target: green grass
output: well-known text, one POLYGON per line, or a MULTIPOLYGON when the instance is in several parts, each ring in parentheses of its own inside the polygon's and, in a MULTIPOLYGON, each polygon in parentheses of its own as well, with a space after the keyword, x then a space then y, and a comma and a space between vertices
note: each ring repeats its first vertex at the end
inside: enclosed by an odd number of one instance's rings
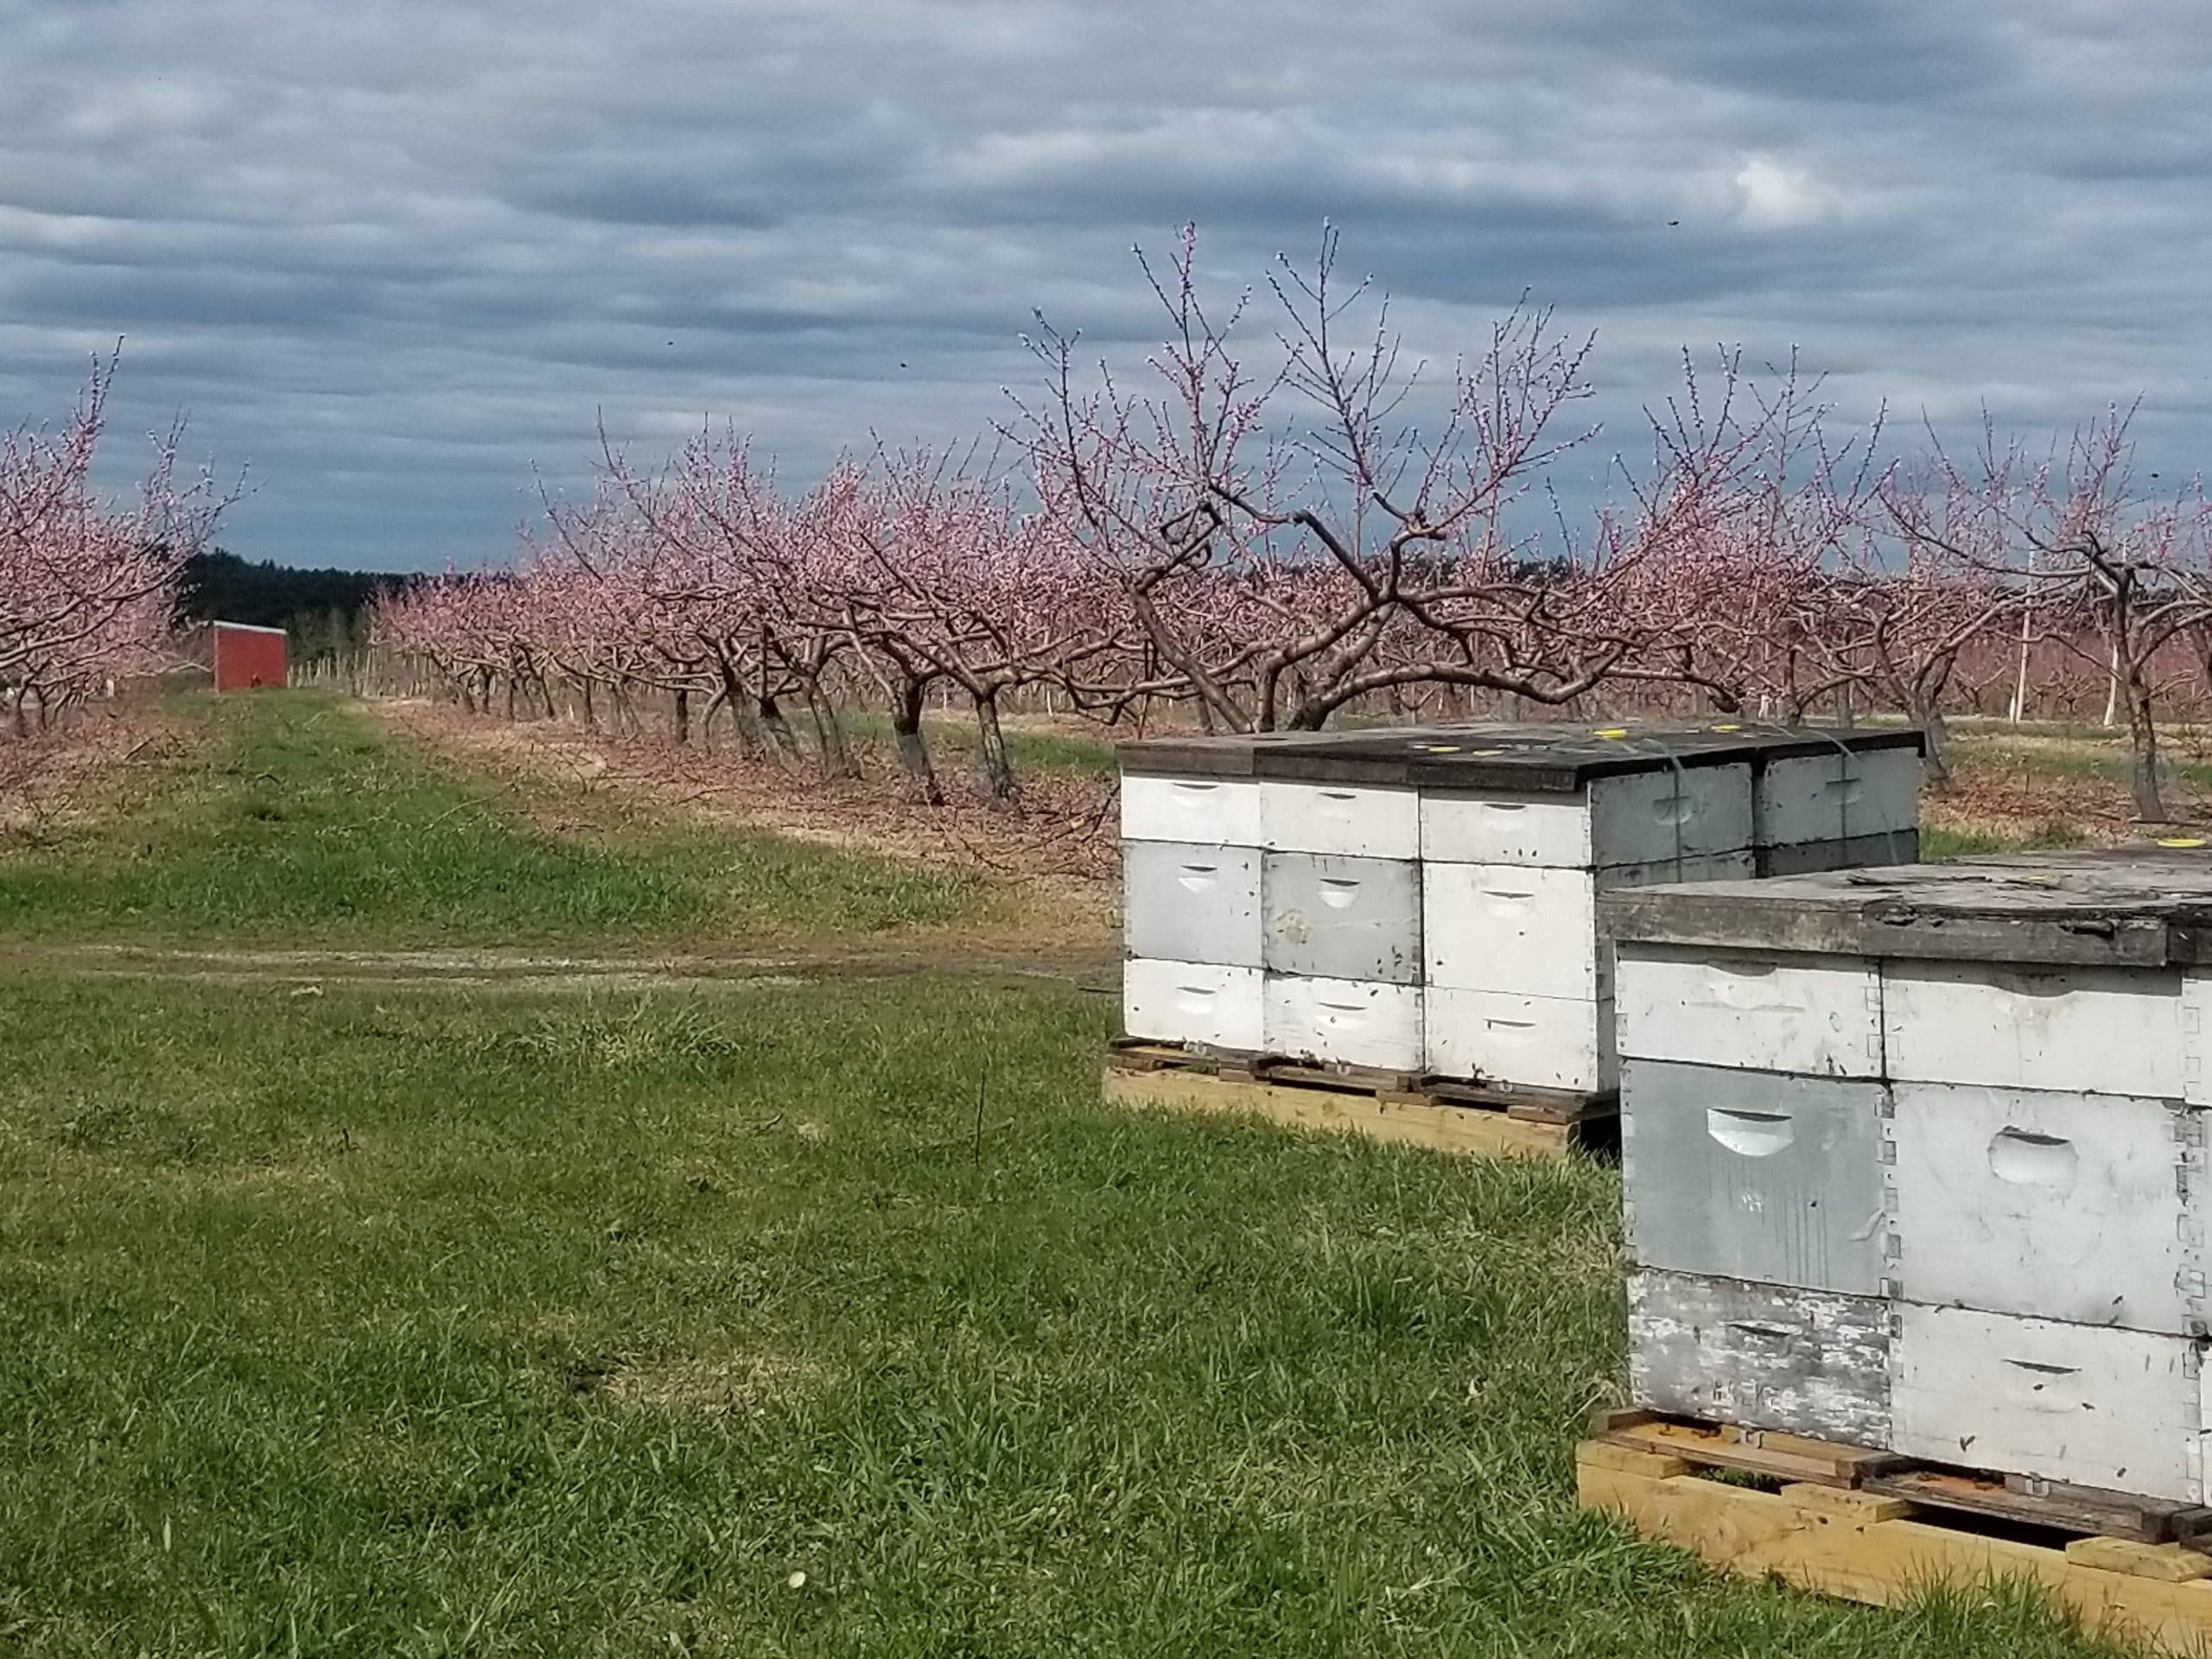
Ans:
POLYGON ((946 973, 761 980, 644 991, 139 977, 65 970, 76 940, 308 945, 776 941, 992 924, 1002 895, 982 881, 690 821, 585 785, 504 785, 430 758, 342 702, 294 696, 180 704, 184 741, 126 766, 62 827, 1 841, 0 1179, 0 1652, 11 1656, 772 1655, 994 1659, 1026 1656, 1807 1656, 2030 1659, 2094 1652, 2024 1595, 1955 1592, 1889 1614, 1727 1580, 1573 1506, 1571 1450, 1590 1405, 1617 1394, 1623 1332, 1618 1177, 1596 1165, 1476 1161, 1103 1109, 1095 1070, 1113 1007, 1075 989, 946 973))
POLYGON ((53 836, 0 839, 0 935, 237 941, 273 938, 326 944, 569 942, 607 947, 658 939, 720 940, 769 933, 865 935, 988 918, 1002 895, 982 876, 666 816, 639 823, 617 798, 576 785, 521 801, 512 788, 438 763, 340 701, 295 692, 278 696, 187 699, 175 708, 187 735, 175 751, 155 750, 118 772, 86 817, 53 836))
MULTIPOLYGON (((1119 776, 1112 736, 1092 736, 1038 729, 1024 724, 1018 717, 1007 716, 1002 725, 1007 749, 1018 776, 1049 775, 1109 782, 1119 776)), ((978 743, 976 724, 971 718, 955 713, 925 715, 923 729, 934 763, 939 769, 975 768, 978 743)), ((888 715, 874 709, 857 709, 845 715, 846 724, 854 734, 880 745, 890 745, 893 731, 888 715)))
POLYGON ((2087 1651, 2018 1598, 1957 1597, 1891 1615, 1727 1581, 1573 1507, 1569 1451, 1584 1414, 1620 1368, 1616 1179, 1594 1166, 1475 1162, 1102 1109, 1094 1060, 1109 1011, 1072 992, 907 977, 598 999, 532 993, 237 990, 181 982, 14 977, 0 985, 0 1649, 26 1655, 433 1654, 953 1656, 2056 1655, 2087 1651))
POLYGON ((1923 861, 1935 861, 2020 850, 2058 850, 2085 846, 2089 839, 2080 825, 2061 819, 2049 819, 2038 823, 2008 825, 2001 829, 1929 824, 1921 832, 1921 855, 1923 861))
MULTIPOLYGON (((1964 767, 2046 782, 2098 784, 2125 791, 2132 779, 2133 755, 2125 734, 2088 728, 2062 733, 1980 730, 1955 734, 1954 752, 1964 767)), ((2201 730, 2161 732, 2161 780, 2201 793, 2212 792, 2212 762, 2202 759, 2204 739, 2201 730)))

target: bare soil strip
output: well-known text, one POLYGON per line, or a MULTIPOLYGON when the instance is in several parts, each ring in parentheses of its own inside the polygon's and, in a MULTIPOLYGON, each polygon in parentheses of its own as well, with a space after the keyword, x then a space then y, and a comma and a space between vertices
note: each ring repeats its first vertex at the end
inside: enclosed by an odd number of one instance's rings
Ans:
POLYGON ((957 949, 904 942, 881 947, 776 950, 732 954, 656 953, 631 956, 579 957, 541 950, 466 949, 409 950, 270 948, 183 949, 129 944, 0 943, 0 973, 41 971, 314 985, 325 982, 469 986, 532 989, 632 989, 773 984, 841 977, 886 978, 925 972, 1068 983, 1106 992, 1118 987, 1118 957, 1109 950, 1083 947, 1057 950, 963 940, 957 949))

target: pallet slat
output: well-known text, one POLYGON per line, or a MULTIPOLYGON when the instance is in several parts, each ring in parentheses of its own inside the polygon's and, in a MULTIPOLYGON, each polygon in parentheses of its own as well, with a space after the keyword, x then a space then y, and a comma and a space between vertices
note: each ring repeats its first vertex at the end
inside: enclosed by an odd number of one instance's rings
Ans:
POLYGON ((1685 1548, 1721 1569, 1748 1577, 1777 1576, 1799 1587, 1882 1606, 1909 1599, 1935 1580, 1970 1586, 2001 1578, 2033 1581, 2093 1628, 2187 1651, 2212 1644, 2212 1579, 2194 1575, 2193 1552, 2113 1539, 2061 1549, 1929 1522, 1883 1508, 1854 1515, 1838 1500, 1864 1501, 1878 1506, 1902 1502, 1878 1495, 1792 1484, 1774 1493, 1725 1484, 1697 1472, 1661 1474, 1621 1465, 1630 1450, 1602 1441, 1584 1444, 1577 1458, 1578 1495, 1584 1508, 1618 1512, 1646 1537, 1685 1548))
POLYGON ((1604 1414, 1592 1426, 1599 1442, 1683 1460, 1693 1466, 1723 1469, 1785 1481, 1837 1488, 1856 1488, 1880 1471, 1900 1467, 1904 1461, 1892 1454, 1778 1433, 1741 1429, 1732 1426, 1684 1422, 1640 1411, 1604 1414))
POLYGON ((1928 1507, 2151 1545, 2164 1543, 2202 1531, 2212 1516, 2195 1505, 2055 1484, 2031 1491, 2021 1482, 1940 1470, 1907 1468, 1870 1477, 1865 1488, 1928 1507))
POLYGON ((1378 1141, 1472 1155, 1512 1154, 1564 1157, 1575 1133, 1571 1126, 1524 1122, 1503 1112, 1440 1104, 1423 1097, 1282 1084, 1190 1067, 1128 1068, 1109 1062, 1103 1071, 1103 1092, 1109 1103, 1232 1115, 1254 1115, 1299 1128, 1354 1132, 1378 1141))
POLYGON ((1497 1084, 1345 1065, 1314 1065, 1263 1054, 1211 1051, 1120 1036, 1109 1045, 1107 1065, 1113 1069, 1135 1071, 1183 1070, 1270 1084, 1370 1094, 1401 1101, 1421 1101, 1433 1105, 1501 1112, 1524 1122, 1563 1126, 1614 1122, 1618 1115, 1618 1092, 1590 1094, 1533 1086, 1497 1084))

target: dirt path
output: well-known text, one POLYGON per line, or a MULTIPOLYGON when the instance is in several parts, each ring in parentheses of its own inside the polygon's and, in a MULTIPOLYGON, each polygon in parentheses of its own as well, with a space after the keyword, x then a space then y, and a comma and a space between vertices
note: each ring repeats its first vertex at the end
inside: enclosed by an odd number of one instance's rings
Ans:
POLYGON ((678 988, 935 973, 1014 981, 1059 982, 1103 995, 1118 992, 1117 953, 1089 945, 1055 950, 960 940, 936 945, 905 942, 883 946, 767 947, 743 953, 642 953, 632 956, 582 957, 546 950, 464 948, 415 950, 296 948, 188 949, 131 944, 0 942, 0 974, 39 971, 289 985, 304 992, 325 983, 469 987, 525 990, 678 988))

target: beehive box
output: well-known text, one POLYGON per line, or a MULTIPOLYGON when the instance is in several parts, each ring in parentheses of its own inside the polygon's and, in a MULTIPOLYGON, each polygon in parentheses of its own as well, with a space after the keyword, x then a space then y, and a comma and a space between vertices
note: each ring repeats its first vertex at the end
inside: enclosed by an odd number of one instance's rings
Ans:
POLYGON ((2212 1002, 2212 858, 2199 851, 2045 855, 1609 894, 1600 907, 1616 944, 1633 1399, 1651 1408, 1857 1445, 1955 1467, 2192 1503, 2207 1500, 2204 1448, 2212 1412, 2202 1360, 2211 1327, 2206 1007, 2212 1002))
POLYGON ((1726 723, 1611 728, 1495 725, 1135 742, 1121 747, 1127 914, 1124 1026, 1131 1038, 1362 1068, 1597 1095, 1613 1087, 1611 963, 1599 936, 1597 895, 1615 887, 1916 858, 1920 735, 1909 730, 1842 732, 1726 723))

